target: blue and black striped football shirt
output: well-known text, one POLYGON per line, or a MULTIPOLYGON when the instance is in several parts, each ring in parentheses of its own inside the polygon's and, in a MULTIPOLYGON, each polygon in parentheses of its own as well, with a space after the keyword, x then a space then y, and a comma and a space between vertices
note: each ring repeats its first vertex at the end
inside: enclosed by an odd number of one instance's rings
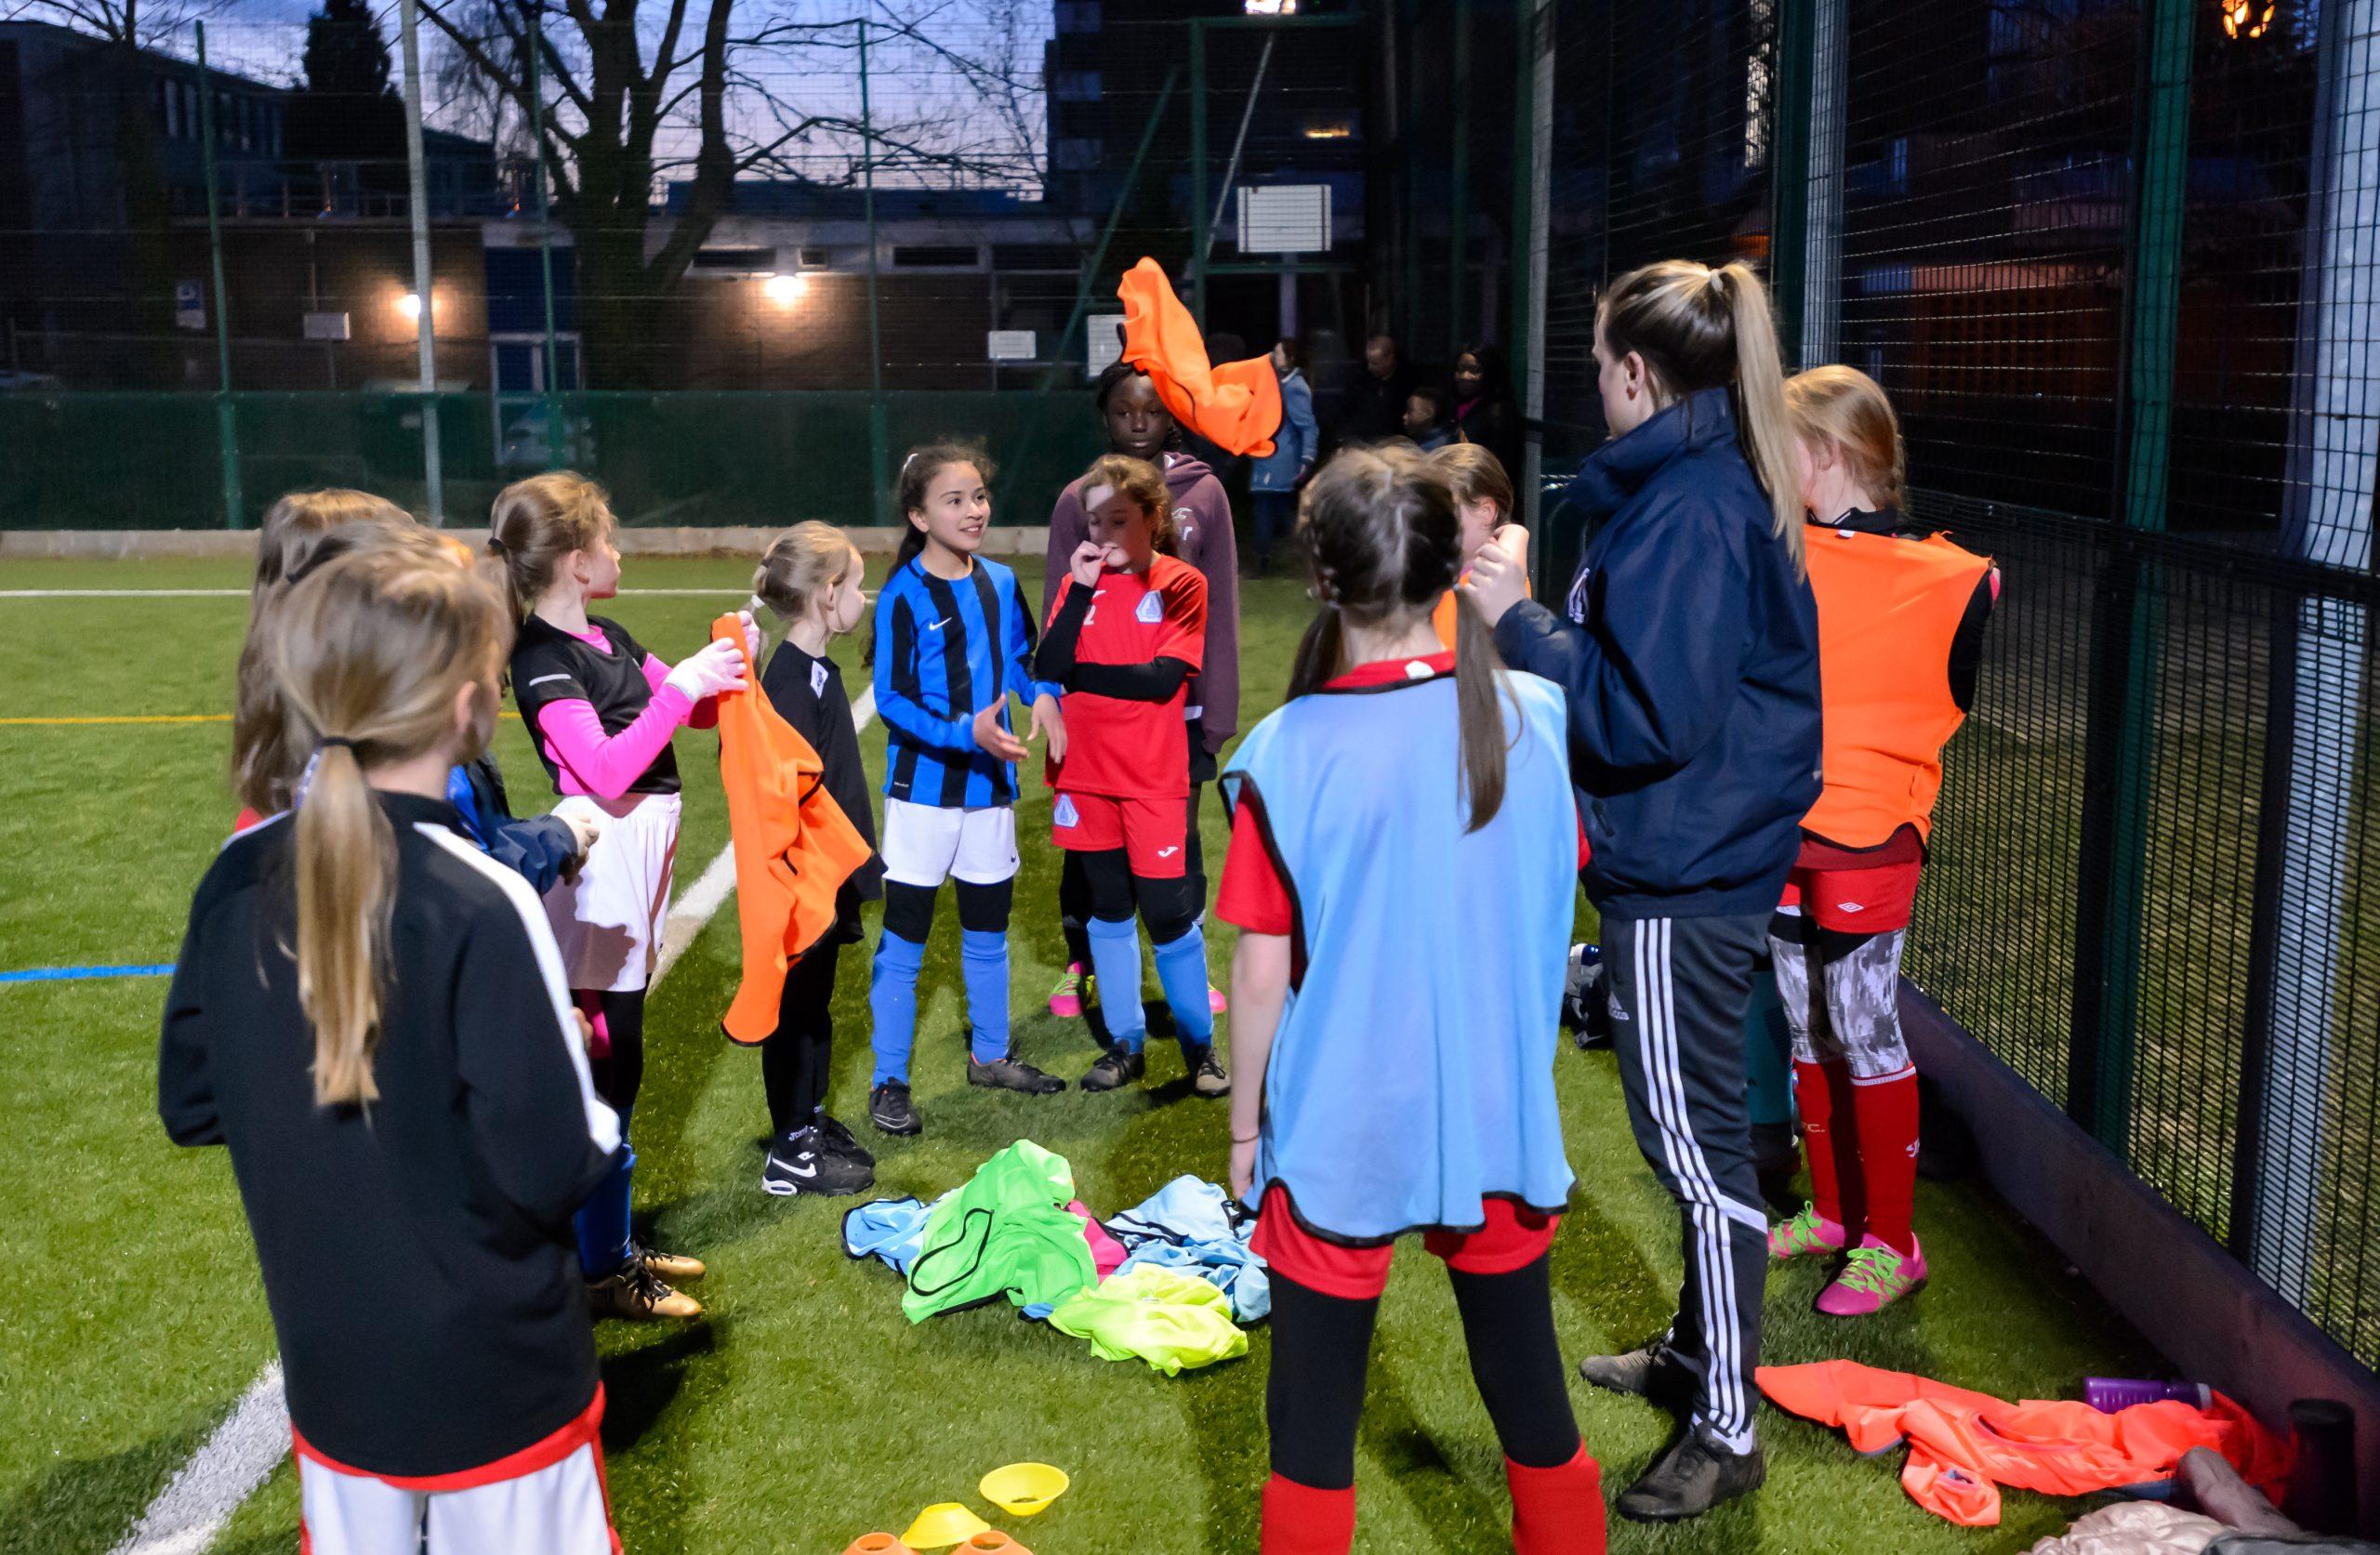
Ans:
POLYGON ((1014 767, 985 753, 973 740, 972 726, 976 710, 998 699, 1002 727, 1014 732, 1006 696, 1011 693, 1029 704, 1038 694, 1061 695, 1060 687, 1034 679, 1030 667, 1038 635, 1011 568, 979 555, 967 577, 948 581, 927 572, 920 558, 912 558, 889 578, 878 597, 873 681, 877 710, 888 729, 888 797, 944 808, 975 808, 1013 802, 1018 795, 1014 767))

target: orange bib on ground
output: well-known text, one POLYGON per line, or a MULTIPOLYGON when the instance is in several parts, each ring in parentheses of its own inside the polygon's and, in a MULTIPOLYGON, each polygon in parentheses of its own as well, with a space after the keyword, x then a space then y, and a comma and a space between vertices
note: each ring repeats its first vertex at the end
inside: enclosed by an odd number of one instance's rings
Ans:
POLYGON ((1179 423, 1231 454, 1263 457, 1274 453, 1273 437, 1284 416, 1278 379, 1268 355, 1211 366, 1197 323, 1177 298, 1157 261, 1144 257, 1121 277, 1117 293, 1125 316, 1122 359, 1148 376, 1161 401, 1179 423))
POLYGON ((1949 672, 1950 651, 1971 599, 1991 564, 1939 534, 1912 540, 1811 524, 1805 534, 1809 577, 1817 598, 1823 714, 1823 792, 1802 824, 1807 835, 1851 849, 1878 847, 1906 824, 1926 836, 1941 782, 1941 750, 1965 717, 1951 697, 1949 672))
POLYGON ((1904 1489, 1921 1507, 1962 1526, 1993 1526, 1999 1522, 2002 1485, 2065 1496, 2173 1479, 2183 1453, 2195 1446, 2210 1447, 2236 1466, 2247 1481, 2278 1501, 2288 1479, 2293 1449, 2227 1396, 2216 1392, 2206 1411, 2177 1402, 2145 1403, 2109 1415, 2078 1401, 2007 1401, 1922 1377, 1840 1361, 1756 1369, 1757 1386, 1778 1408, 1844 1430, 1854 1451, 1871 1456, 1906 1442, 1910 1452, 1901 1475, 1904 1489))
MULTIPOLYGON (((761 691, 758 669, 746 654, 747 689, 717 697, 721 777, 731 825, 743 965, 741 984, 721 1024, 732 1039, 749 1046, 765 1040, 777 1027, 784 983, 791 962, 816 942, 837 921, 837 896, 841 885, 870 858, 871 850, 823 784, 823 762, 809 743, 779 715, 761 691)), ((740 617, 730 613, 715 620, 712 639, 744 642, 740 617)))

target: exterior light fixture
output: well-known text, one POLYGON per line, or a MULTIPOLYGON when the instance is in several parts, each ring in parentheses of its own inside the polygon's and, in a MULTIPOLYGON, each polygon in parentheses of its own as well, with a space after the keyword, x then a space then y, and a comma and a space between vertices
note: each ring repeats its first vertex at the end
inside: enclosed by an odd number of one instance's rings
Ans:
POLYGON ((419 294, 408 291, 403 294, 396 299, 395 308, 398 314, 408 323, 417 324, 423 310, 422 300, 419 294))
POLYGON ((762 288, 764 295, 770 302, 782 307, 789 307, 800 297, 806 288, 805 279, 799 274, 773 273, 765 278, 762 288))
POLYGON ((2221 22, 2227 37, 2254 39, 2264 35, 2273 22, 2276 7, 2272 0, 2217 0, 2221 22))

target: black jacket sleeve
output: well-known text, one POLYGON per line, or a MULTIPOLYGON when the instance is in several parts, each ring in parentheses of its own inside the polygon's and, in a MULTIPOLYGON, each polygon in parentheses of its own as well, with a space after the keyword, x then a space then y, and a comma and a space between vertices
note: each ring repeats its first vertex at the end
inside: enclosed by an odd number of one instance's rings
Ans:
POLYGON ((1186 661, 1162 656, 1149 663, 1138 665, 1083 664, 1076 658, 1079 634, 1094 597, 1091 590, 1078 588, 1070 591, 1037 651, 1034 667, 1038 678, 1059 684, 1068 691, 1088 692, 1122 700, 1160 702, 1169 701, 1193 673, 1186 661))
POLYGON ((522 922, 509 903, 493 903, 471 926, 458 964, 453 1007, 456 1061, 471 1135, 499 1191, 533 1223, 551 1230, 567 1222, 609 1168, 613 1149, 597 1139, 598 1121, 609 1111, 594 1096, 575 1022, 568 1019, 563 992, 547 982, 522 922))
POLYGON ((167 1136, 179 1146, 201 1146, 224 1143, 225 1137, 213 1088, 209 1058, 211 1036, 203 994, 206 948, 204 942, 202 907, 195 906, 168 990, 163 1022, 159 1061, 158 1107, 167 1136))

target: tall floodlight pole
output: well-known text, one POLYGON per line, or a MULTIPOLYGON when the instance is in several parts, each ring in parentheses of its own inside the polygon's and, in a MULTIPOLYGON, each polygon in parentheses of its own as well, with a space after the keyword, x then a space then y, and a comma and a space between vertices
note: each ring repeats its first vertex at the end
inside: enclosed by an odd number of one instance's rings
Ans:
POLYGON ((421 76, 417 31, 417 0, 400 0, 406 150, 407 153, 415 292, 419 303, 416 323, 418 366, 428 516, 431 525, 443 525, 443 510, 435 353, 435 325, 423 133, 421 76))

